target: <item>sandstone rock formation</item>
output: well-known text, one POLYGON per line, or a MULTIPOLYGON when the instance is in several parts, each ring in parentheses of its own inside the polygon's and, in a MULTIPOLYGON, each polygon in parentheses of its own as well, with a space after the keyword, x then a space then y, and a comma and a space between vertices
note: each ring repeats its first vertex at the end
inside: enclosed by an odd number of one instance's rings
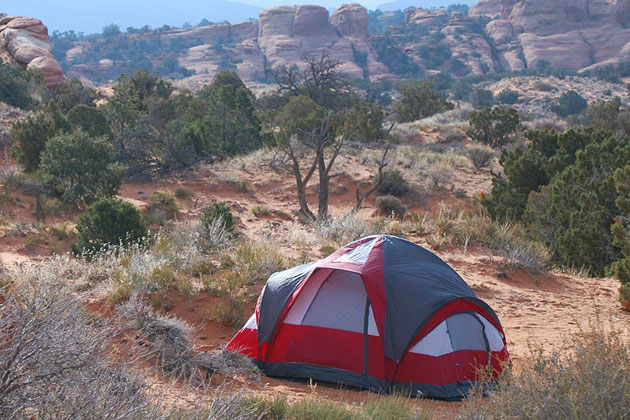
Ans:
MULTIPOLYGON (((514 71, 536 67, 543 59, 553 67, 581 71, 630 59, 630 0, 479 0, 467 15, 442 9, 407 8, 404 12, 389 12, 370 16, 365 8, 358 3, 344 4, 330 16, 326 8, 311 5, 274 7, 261 12, 258 20, 233 24, 224 24, 119 36, 129 44, 137 42, 183 45, 181 50, 167 50, 168 60, 177 59, 180 65, 197 74, 181 76, 194 85, 209 82, 219 69, 233 69, 248 83, 269 83, 271 71, 279 66, 304 66, 303 56, 324 54, 343 63, 340 69, 351 78, 363 78, 373 81, 413 76, 423 73, 429 75, 445 71, 461 76, 498 71, 514 71), (479 26, 481 16, 489 18, 483 31, 479 26)), ((70 66, 69 75, 80 76, 100 75, 100 80, 116 77, 115 69, 124 67, 125 61, 118 61, 103 53, 105 40, 100 43, 78 43, 67 52, 65 62, 70 66)), ((35 48, 24 48, 17 56, 26 61, 43 51, 35 48)), ((156 54, 146 58, 158 68, 165 56, 156 54)), ((37 40, 39 28, 32 33, 37 40)))
POLYGON ((26 17, 5 17, 0 20, 0 44, 18 64, 27 69, 36 69, 41 71, 48 87, 52 88, 66 80, 62 70, 58 62, 54 59, 49 41, 48 29, 40 20, 26 17))
MULTIPOLYGON (((366 76, 374 80, 390 77, 388 68, 379 62, 367 38, 368 14, 364 6, 354 3, 341 6, 331 17, 324 7, 311 5, 274 7, 261 12, 258 20, 231 25, 227 24, 169 31, 162 35, 163 39, 201 40, 203 44, 191 47, 179 58, 180 65, 195 71, 196 75, 187 79, 194 83, 204 83, 211 80, 226 59, 232 59, 240 77, 249 82, 268 78, 268 72, 280 66, 304 65, 302 57, 327 53, 331 58, 342 62, 341 70, 351 78, 362 78, 366 76), (365 63, 357 64, 354 57, 358 53, 365 54, 365 63), (221 48, 216 48, 216 44, 221 44, 221 48)), ((79 62, 86 49, 77 45, 67 52, 67 60, 79 62)), ((71 68, 71 75, 81 75, 87 69, 78 64, 71 68)))
POLYGON ((484 15, 498 18, 489 22, 486 27, 486 31, 494 40, 499 52, 499 61, 506 70, 516 70, 525 66, 534 67, 542 60, 549 62, 553 67, 579 71, 603 65, 616 63, 626 59, 623 52, 630 49, 630 30, 626 27, 630 20, 630 2, 626 0, 481 0, 470 11, 471 17, 484 15))

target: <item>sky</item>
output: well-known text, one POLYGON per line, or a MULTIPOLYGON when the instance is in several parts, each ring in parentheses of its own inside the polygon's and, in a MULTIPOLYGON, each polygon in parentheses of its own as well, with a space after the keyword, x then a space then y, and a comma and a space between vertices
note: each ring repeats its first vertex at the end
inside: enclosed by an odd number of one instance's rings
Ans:
MULTIPOLYGON (((148 25, 154 28, 165 24, 181 27, 186 21, 194 25, 204 18, 216 22, 227 20, 234 23, 257 17, 261 9, 284 4, 318 4, 332 10, 344 3, 349 3, 354 0, 313 0, 309 1, 291 0, 137 0, 25 0, 14 1, 10 0, 0 2, 0 11, 12 15, 20 15, 38 18, 48 26, 50 32, 56 30, 63 31, 72 30, 76 32, 93 33, 101 32, 103 27, 112 23, 119 25, 124 31, 128 26, 139 27, 148 25)), ((446 6, 453 3, 473 4, 476 0, 395 0, 396 5, 428 7, 446 6)), ((358 0, 359 3, 372 10, 385 3, 389 3, 394 0, 358 0)))

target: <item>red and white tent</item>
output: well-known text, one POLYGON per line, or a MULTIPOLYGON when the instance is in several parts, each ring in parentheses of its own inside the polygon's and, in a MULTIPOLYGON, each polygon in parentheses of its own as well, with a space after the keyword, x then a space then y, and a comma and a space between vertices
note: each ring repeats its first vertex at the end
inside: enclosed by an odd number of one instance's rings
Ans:
POLYGON ((503 330, 496 314, 486 303, 476 297, 473 291, 453 269, 431 252, 411 242, 392 236, 371 236, 347 245, 323 260, 273 274, 269 279, 258 301, 255 313, 227 346, 227 350, 240 352, 256 360, 265 374, 273 376, 308 378, 380 391, 392 388, 418 395, 441 398, 460 398, 466 394, 482 372, 492 371, 495 378, 504 368, 509 357, 503 330))

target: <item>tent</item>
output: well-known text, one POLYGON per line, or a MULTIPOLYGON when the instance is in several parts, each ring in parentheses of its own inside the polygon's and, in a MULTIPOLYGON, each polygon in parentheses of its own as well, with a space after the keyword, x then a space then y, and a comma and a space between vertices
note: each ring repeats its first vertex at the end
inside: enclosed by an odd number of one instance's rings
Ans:
POLYGON ((270 376, 311 379, 376 390, 397 389, 418 396, 453 399, 460 398, 467 393, 482 371, 498 375, 509 360, 504 332, 495 312, 481 300, 453 269, 433 253, 412 242, 394 236, 380 235, 363 238, 338 250, 325 259, 273 274, 266 284, 258 300, 255 312, 246 324, 227 345, 226 350, 239 352, 256 360, 264 373, 270 376))

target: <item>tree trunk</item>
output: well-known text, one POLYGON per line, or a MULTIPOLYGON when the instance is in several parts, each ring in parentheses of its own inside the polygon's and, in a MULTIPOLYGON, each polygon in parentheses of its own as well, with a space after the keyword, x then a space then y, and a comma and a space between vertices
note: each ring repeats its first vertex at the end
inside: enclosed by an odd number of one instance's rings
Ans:
POLYGON ((329 185, 329 181, 330 181, 323 153, 320 153, 318 158, 319 180, 319 198, 318 215, 317 220, 320 222, 326 221, 328 218, 329 185))

